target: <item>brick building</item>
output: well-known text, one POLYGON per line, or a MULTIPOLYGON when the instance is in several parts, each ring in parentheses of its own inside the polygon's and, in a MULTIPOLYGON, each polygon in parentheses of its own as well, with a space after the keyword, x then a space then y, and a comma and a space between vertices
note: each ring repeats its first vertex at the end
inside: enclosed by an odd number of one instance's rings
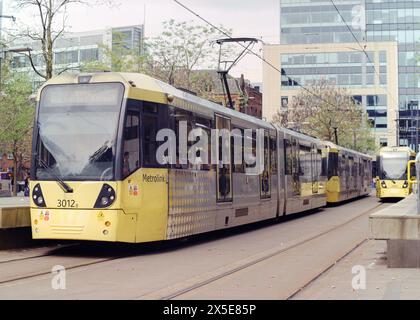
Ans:
MULTIPOLYGON (((259 89, 251 85, 250 81, 246 80, 243 75, 238 79, 228 75, 228 84, 235 110, 262 119, 262 94, 259 89)), ((207 76, 210 80, 211 86, 207 85, 207 91, 212 101, 226 106, 229 103, 219 75, 216 70, 202 70, 197 72, 199 72, 203 75, 207 76)))

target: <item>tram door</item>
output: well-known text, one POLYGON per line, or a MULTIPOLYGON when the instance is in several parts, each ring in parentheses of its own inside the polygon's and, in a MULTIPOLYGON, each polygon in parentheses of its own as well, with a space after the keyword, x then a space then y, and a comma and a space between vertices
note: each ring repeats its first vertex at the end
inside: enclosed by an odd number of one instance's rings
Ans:
POLYGON ((265 132, 264 137, 264 152, 263 156, 264 162, 264 169, 261 175, 260 176, 260 195, 262 199, 269 198, 271 197, 271 183, 270 162, 270 140, 267 132, 265 132))
POLYGON ((348 161, 349 172, 348 173, 349 177, 349 181, 348 192, 351 193, 351 192, 354 188, 355 173, 354 162, 354 158, 349 156, 348 161))
POLYGON ((347 199, 349 197, 351 181, 351 173, 350 160, 348 156, 346 154, 345 159, 345 163, 346 181, 346 195, 347 199))
POLYGON ((293 195, 295 196, 299 196, 301 192, 300 175, 301 175, 300 160, 300 155, 299 144, 297 140, 298 139, 292 138, 292 169, 293 191, 293 195))
POLYGON ((312 193, 314 194, 318 194, 319 190, 319 165, 321 160, 320 157, 321 157, 318 153, 318 148, 314 145, 312 145, 311 152, 311 157, 312 187, 312 193))
POLYGON ((231 126, 231 119, 218 115, 216 115, 216 128, 218 131, 217 147, 218 151, 216 176, 217 196, 217 202, 229 202, 233 201, 232 178, 231 144, 230 138, 231 126))

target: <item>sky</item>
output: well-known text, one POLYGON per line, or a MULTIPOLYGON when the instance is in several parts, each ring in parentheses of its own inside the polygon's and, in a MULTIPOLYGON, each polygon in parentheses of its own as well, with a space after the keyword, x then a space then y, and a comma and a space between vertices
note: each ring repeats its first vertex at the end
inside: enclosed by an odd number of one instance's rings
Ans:
MULTIPOLYGON (((172 0, 114 0, 114 6, 95 5, 95 0, 87 0, 90 5, 86 6, 75 4, 68 8, 68 31, 76 32, 130 25, 142 24, 146 19, 146 37, 154 37, 163 31, 162 22, 171 19, 178 21, 187 21, 191 20, 200 23, 204 23, 172 0)), ((267 43, 278 43, 279 37, 279 0, 263 0, 264 5, 260 5, 262 1, 240 0, 180 0, 183 4, 199 14, 210 22, 233 30, 233 37, 253 37, 261 39, 267 43)), ((248 56, 232 70, 232 74, 236 76, 244 74, 246 78, 254 82, 262 82, 262 62, 256 57, 248 56)), ((17 17, 17 25, 21 22, 26 23, 34 19, 34 13, 17 10, 12 3, 20 0, 4 0, 4 15, 10 14, 17 17)), ((3 26, 13 28, 12 22, 4 20, 3 26)), ((262 46, 258 46, 253 50, 259 52, 262 46)))

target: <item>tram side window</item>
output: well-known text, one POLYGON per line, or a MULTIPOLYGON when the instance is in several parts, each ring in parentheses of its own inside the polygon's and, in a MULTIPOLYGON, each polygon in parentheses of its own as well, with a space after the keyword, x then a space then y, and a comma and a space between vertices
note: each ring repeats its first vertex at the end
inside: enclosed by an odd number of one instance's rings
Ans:
POLYGON ((232 170, 236 173, 245 173, 244 149, 244 130, 240 128, 234 128, 232 137, 231 138, 231 157, 233 165, 232 170), (239 155, 241 159, 240 163, 235 163, 235 153, 238 158, 239 155))
POLYGON ((284 151, 285 161, 285 174, 287 175, 291 175, 292 173, 293 167, 292 150, 292 146, 289 140, 285 139, 284 142, 284 147, 285 153, 284 151))
MULTIPOLYGON (((176 108, 173 113, 175 134, 176 134, 176 162, 175 169, 189 169, 188 160, 188 154, 182 154, 182 150, 180 150, 180 131, 182 122, 187 124, 187 138, 192 129, 192 122, 191 120, 192 116, 189 112, 176 108)), ((191 142, 188 142, 188 147, 192 146, 191 142)), ((184 151, 188 151, 188 149, 184 151)))
POLYGON ((345 155, 343 155, 341 156, 340 167, 340 174, 341 176, 346 175, 347 171, 346 164, 346 160, 345 155))
MULTIPOLYGON (((252 136, 247 136, 246 138, 244 134, 244 138, 249 139, 247 140, 251 139, 251 146, 252 144, 251 150, 246 150, 246 152, 256 158, 257 156, 257 152, 256 148, 257 142, 257 138, 256 131, 254 130, 252 130, 252 136)), ((256 162, 251 164, 250 164, 245 161, 245 164, 246 168, 255 168, 256 166, 256 162)), ((245 153, 245 149, 244 147, 244 151, 245 153)), ((249 142, 246 143, 249 144, 249 142)), ((245 146, 245 143, 244 144, 245 146)))
POLYGON ((354 177, 357 175, 357 171, 356 162, 355 164, 354 158, 350 157, 349 160, 349 174, 354 177))
POLYGON ((147 166, 156 165, 157 163, 156 157, 157 145, 156 137, 157 133, 158 126, 157 117, 153 116, 145 115, 143 117, 143 138, 144 144, 143 148, 144 152, 144 164, 147 166))
POLYGON ((139 131, 140 117, 138 112, 134 111, 128 111, 126 119, 124 133, 124 144, 123 167, 123 176, 126 177, 130 175, 140 167, 140 146, 139 131))
MULTIPOLYGON (((212 121, 209 119, 198 117, 197 116, 193 122, 194 126, 194 129, 201 129, 202 136, 196 138, 196 141, 189 142, 189 149, 199 141, 203 142, 207 136, 207 160, 205 156, 205 151, 198 148, 196 156, 202 158, 202 163, 194 165, 190 163, 190 167, 195 170, 211 171, 211 145, 210 141, 211 137, 212 121)), ((192 131, 193 125, 188 126, 192 131)))
POLYGON ((321 159, 321 171, 320 176, 323 177, 327 176, 328 168, 328 160, 326 156, 322 153, 322 150, 318 150, 319 155, 320 153, 321 159))
POLYGON ((277 141, 275 137, 271 137, 270 140, 270 152, 271 162, 270 160, 271 166, 271 172, 273 175, 277 174, 278 170, 277 159, 277 151, 278 153, 276 141, 277 143, 277 141))
MULTIPOLYGON (((231 155, 230 150, 230 140, 222 137, 224 136, 219 136, 218 151, 217 182, 217 202, 228 202, 232 201, 232 162, 230 158, 231 155), (227 165, 224 160, 228 160, 229 160, 227 165), (226 150, 229 153, 225 154, 226 150), (228 159, 225 159, 226 156, 228 159)), ((230 119, 220 116, 216 116, 216 129, 221 130, 231 130, 231 123, 230 119)))
POLYGON ((334 152, 329 152, 328 155, 328 177, 329 179, 332 177, 338 176, 341 171, 340 169, 339 171, 338 153, 334 152))
POLYGON ((299 166, 299 175, 303 176, 309 179, 311 179, 312 172, 311 171, 311 164, 312 160, 311 149, 312 148, 301 145, 300 146, 300 154, 299 159, 300 157, 299 166))
POLYGON ((318 181, 319 177, 323 176, 323 164, 322 151, 318 149, 316 149, 314 150, 316 157, 316 178, 318 181))

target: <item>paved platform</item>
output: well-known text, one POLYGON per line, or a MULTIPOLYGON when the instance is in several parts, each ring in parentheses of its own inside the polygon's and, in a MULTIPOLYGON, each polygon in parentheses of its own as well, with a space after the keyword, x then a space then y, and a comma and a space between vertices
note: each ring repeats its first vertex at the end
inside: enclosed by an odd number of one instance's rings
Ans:
POLYGON ((297 294, 293 299, 300 300, 406 300, 420 300, 420 273, 418 269, 402 268, 387 268, 387 241, 369 240, 355 250, 350 254, 340 261, 332 268, 297 294), (357 274, 352 272, 357 265, 357 271, 364 267, 366 278, 366 287, 353 288, 353 284, 356 276, 361 275, 359 270, 357 274))
POLYGON ((7 198, 0 198, 0 229, 8 229, 15 228, 30 227, 30 217, 29 202, 29 198, 25 197, 9 197, 7 198))
POLYGON ((371 238, 378 240, 387 240, 387 255, 388 267, 393 268, 420 268, 420 216, 417 210, 417 193, 412 195, 392 206, 378 212, 370 216, 370 222, 371 238))
POLYGON ((420 240, 420 215, 417 214, 417 194, 412 194, 411 196, 397 203, 392 206, 371 215, 370 218, 371 237, 378 240, 420 240))

